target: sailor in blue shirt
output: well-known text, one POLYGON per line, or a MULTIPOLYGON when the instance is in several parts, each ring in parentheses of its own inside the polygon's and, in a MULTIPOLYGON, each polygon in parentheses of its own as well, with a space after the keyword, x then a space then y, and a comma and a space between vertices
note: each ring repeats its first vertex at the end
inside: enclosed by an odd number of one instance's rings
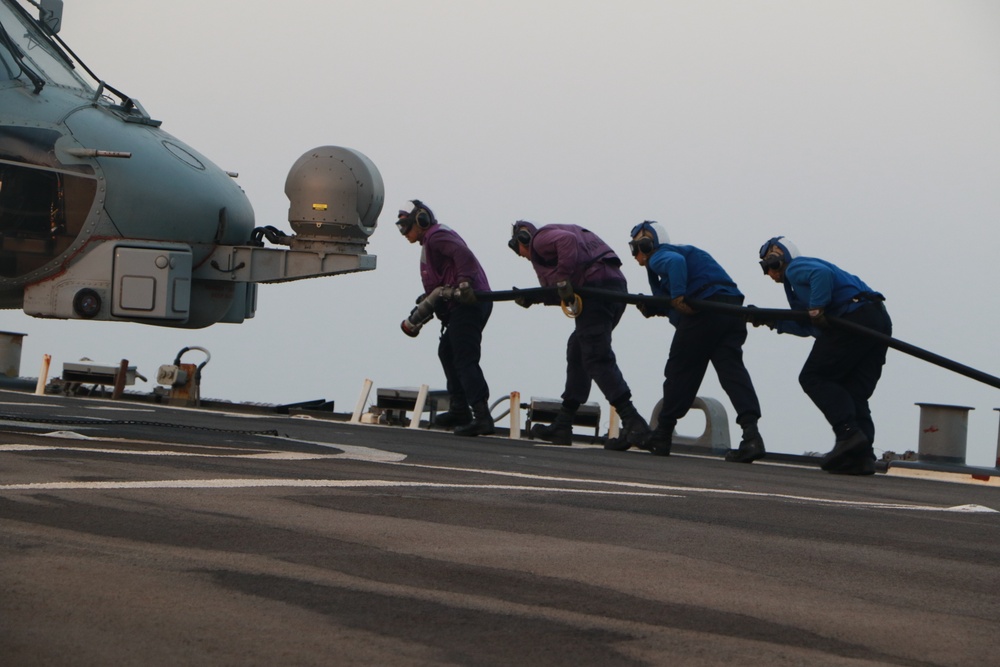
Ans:
POLYGON ((710 312, 697 312, 686 303, 687 298, 742 305, 744 297, 726 271, 705 251, 693 246, 671 244, 666 231, 656 222, 646 221, 632 228, 630 247, 633 256, 640 265, 645 267, 653 295, 670 298, 669 308, 639 307, 645 316, 666 315, 676 329, 664 371, 663 398, 658 417, 658 423, 645 447, 657 455, 669 455, 674 427, 692 406, 710 362, 715 369, 721 384, 736 410, 736 421, 743 427, 743 437, 738 448, 729 452, 725 460, 750 463, 763 457, 766 452, 757 425, 761 415, 760 405, 749 374, 743 362, 742 347, 747 337, 746 325, 742 318, 710 312))
POLYGON ((764 273, 783 286, 791 309, 809 311, 810 322, 778 321, 771 326, 781 333, 815 337, 814 345, 799 375, 800 386, 820 410, 833 429, 836 437, 834 448, 823 457, 822 468, 832 473, 861 475, 874 473, 874 449, 875 429, 868 404, 882 373, 888 346, 877 339, 829 325, 826 315, 842 318, 886 335, 892 335, 892 324, 883 303, 885 299, 857 277, 822 259, 801 256, 796 246, 782 236, 769 239, 760 249, 760 264, 764 273))

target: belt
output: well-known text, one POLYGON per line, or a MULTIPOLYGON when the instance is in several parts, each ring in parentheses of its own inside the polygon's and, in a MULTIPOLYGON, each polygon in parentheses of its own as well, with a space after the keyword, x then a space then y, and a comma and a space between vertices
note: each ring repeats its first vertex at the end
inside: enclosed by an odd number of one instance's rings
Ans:
POLYGON ((869 292, 860 294, 851 299, 852 302, 857 303, 864 301, 869 302, 883 302, 886 300, 884 296, 878 293, 869 292))
POLYGON ((723 303, 737 305, 742 305, 745 296, 719 294, 715 294, 704 299, 708 301, 723 303))

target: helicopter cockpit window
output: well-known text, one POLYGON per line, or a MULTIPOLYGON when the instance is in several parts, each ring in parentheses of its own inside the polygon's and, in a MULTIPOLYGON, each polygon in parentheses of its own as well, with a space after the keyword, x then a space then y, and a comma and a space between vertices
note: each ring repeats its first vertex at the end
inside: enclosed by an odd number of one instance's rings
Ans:
POLYGON ((78 236, 92 207, 96 192, 96 180, 90 165, 67 165, 60 163, 53 148, 60 135, 56 130, 0 125, 0 278, 20 277, 42 266, 66 251, 78 236))
POLYGON ((96 192, 95 180, 62 172, 0 163, 0 277, 9 278, 22 276, 40 267, 66 251, 80 232, 96 192))
POLYGON ((0 23, 3 39, 0 39, 0 80, 12 80, 23 76, 22 67, 8 45, 2 43, 8 40, 23 56, 26 65, 50 84, 58 86, 78 89, 89 93, 93 92, 93 88, 73 70, 52 46, 37 26, 12 8, 8 2, 1 2, 0 7, 0 23))
POLYGON ((15 78, 18 72, 18 68, 13 58, 7 49, 0 42, 0 81, 11 80, 15 78))
POLYGON ((14 80, 20 73, 20 67, 10 50, 6 36, 6 30, 1 27, 9 22, 4 17, 9 11, 6 6, 0 6, 0 27, 4 32, 0 33, 0 81, 7 80, 14 80))

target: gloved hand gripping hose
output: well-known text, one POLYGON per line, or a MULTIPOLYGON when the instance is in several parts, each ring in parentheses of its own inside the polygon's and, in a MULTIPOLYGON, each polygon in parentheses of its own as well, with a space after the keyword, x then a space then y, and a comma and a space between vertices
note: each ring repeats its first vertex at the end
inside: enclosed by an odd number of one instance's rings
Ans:
POLYGON ((572 319, 576 318, 582 313, 583 305, 582 299, 580 295, 575 293, 571 284, 567 281, 562 281, 557 284, 558 294, 560 298, 560 305, 563 313, 568 317, 572 319))
POLYGON ((442 299, 458 299, 462 293, 462 288, 455 288, 448 286, 442 286, 435 289, 421 299, 411 311, 408 317, 401 322, 401 329, 407 336, 414 337, 418 336, 422 326, 432 319, 437 302, 442 299))

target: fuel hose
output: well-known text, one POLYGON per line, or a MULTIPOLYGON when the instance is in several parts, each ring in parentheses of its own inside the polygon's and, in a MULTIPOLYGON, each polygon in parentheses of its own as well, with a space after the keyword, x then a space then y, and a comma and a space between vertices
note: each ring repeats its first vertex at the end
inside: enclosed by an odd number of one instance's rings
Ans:
MULTIPOLYGON (((826 320, 833 326, 875 339, 896 350, 996 388, 1000 388, 1000 378, 848 320, 838 317, 827 315, 826 320)), ((783 320, 808 322, 810 318, 807 311, 784 309, 750 307, 697 299, 685 299, 686 303, 696 310, 726 314, 746 320, 751 317, 756 321, 769 322, 783 320)), ((574 287, 575 293, 583 297, 618 301, 633 305, 644 304, 666 306, 670 304, 670 298, 628 293, 585 286, 574 287)), ((542 301, 558 292, 556 287, 521 289, 499 292, 476 292, 477 300, 502 301, 523 298, 533 303, 542 301)))

